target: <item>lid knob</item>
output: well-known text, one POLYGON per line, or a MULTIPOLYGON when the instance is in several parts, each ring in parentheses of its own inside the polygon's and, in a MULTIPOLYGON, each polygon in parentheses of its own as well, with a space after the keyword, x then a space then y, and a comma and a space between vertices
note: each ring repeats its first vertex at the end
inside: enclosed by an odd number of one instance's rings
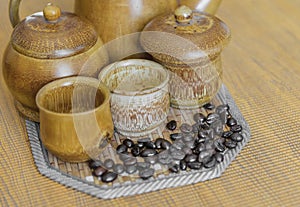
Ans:
POLYGON ((51 22, 54 21, 58 20, 58 19, 61 15, 61 11, 59 7, 56 6, 51 3, 48 3, 46 7, 45 8, 44 7, 43 14, 46 20, 51 22))
POLYGON ((187 23, 191 21, 193 16, 193 11, 188 7, 184 5, 181 6, 176 9, 174 13, 175 15, 176 21, 179 23, 187 23))

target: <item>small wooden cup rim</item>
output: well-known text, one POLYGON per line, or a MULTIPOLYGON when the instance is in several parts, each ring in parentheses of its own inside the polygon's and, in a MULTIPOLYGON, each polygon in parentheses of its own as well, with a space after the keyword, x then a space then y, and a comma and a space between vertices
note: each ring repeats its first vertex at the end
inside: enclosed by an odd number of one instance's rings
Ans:
POLYGON ((73 77, 71 77, 59 79, 51 82, 42 87, 38 92, 36 96, 36 103, 39 109, 51 114, 55 114, 57 116, 68 116, 81 115, 88 114, 97 110, 103 110, 100 108, 104 108, 104 104, 105 106, 110 100, 110 92, 108 88, 104 84, 99 82, 96 78, 77 76, 73 77), (95 108, 80 112, 64 113, 56 112, 48 109, 42 104, 42 100, 43 96, 44 95, 52 89, 70 85, 74 84, 75 83, 79 83, 79 84, 83 83, 89 86, 94 87, 101 91, 101 92, 104 96, 104 100, 103 101, 100 105, 95 107, 95 108))
POLYGON ((124 60, 112 63, 109 65, 103 68, 99 74, 98 78, 101 82, 112 70, 115 70, 120 67, 123 67, 132 65, 149 67, 149 69, 154 70, 156 70, 161 73, 164 77, 160 84, 154 87, 145 90, 144 89, 142 95, 140 91, 126 91, 118 89, 110 90, 110 92, 116 95, 127 96, 143 96, 158 91, 162 89, 168 84, 169 80, 169 72, 160 64, 153 61, 141 59, 127 59, 129 60, 124 60))

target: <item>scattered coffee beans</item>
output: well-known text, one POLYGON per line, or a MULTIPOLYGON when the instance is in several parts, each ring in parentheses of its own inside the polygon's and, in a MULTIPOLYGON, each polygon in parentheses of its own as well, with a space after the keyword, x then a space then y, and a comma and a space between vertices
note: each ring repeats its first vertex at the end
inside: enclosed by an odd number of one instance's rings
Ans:
MULTIPOLYGON (((89 161, 89 167, 93 170, 93 175, 100 178, 104 182, 112 182, 117 178, 118 174, 126 173, 131 174, 138 172, 139 177, 143 179, 147 179, 151 177, 155 174, 155 170, 150 166, 158 164, 167 166, 171 173, 176 173, 187 170, 198 170, 204 168, 213 168, 219 163, 223 162, 226 151, 236 147, 238 143, 243 140, 242 132, 243 128, 231 114, 229 104, 223 104, 218 106, 208 103, 203 106, 204 109, 209 110, 209 114, 206 116, 202 113, 195 113, 193 116, 194 124, 182 123, 178 132, 170 134, 170 141, 163 138, 158 138, 154 140, 147 138, 140 139, 136 142, 128 138, 123 140, 121 144, 117 146, 116 150, 122 163, 116 163, 111 159, 107 159, 103 162, 97 161, 89 161), (140 162, 141 156, 144 161, 140 162)), ((166 128, 171 131, 177 130, 177 123, 174 119, 166 124, 166 128)))

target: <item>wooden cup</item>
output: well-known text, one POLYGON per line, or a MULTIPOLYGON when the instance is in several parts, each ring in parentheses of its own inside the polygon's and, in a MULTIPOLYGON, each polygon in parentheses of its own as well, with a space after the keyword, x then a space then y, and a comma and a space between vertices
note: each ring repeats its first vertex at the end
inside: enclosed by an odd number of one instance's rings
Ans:
POLYGON ((152 61, 140 59, 130 59, 112 63, 104 68, 103 68, 99 74, 98 79, 103 83, 108 86, 111 92, 111 108, 114 124, 116 131, 125 136, 136 138, 147 136, 162 125, 166 119, 169 111, 170 102, 169 91, 169 72, 161 65, 152 61))
POLYGON ((70 162, 82 162, 92 158, 96 158, 108 144, 113 135, 113 124, 110 109, 110 93, 107 87, 99 82, 97 79, 86 77, 71 77, 53 81, 40 89, 36 97, 36 102, 40 112, 40 133, 42 142, 47 150, 62 160, 70 162))

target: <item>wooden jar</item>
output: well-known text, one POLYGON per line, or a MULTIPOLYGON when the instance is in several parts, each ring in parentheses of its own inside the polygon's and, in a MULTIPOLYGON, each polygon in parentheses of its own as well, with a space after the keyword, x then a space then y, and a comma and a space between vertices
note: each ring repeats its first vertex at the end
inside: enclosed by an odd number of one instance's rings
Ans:
POLYGON ((223 49, 229 41, 230 37, 230 31, 226 24, 218 18, 209 14, 191 10, 185 6, 181 6, 173 13, 157 17, 147 24, 142 33, 140 39, 141 44, 146 52, 150 53, 156 61, 162 64, 171 72, 170 85, 171 105, 174 107, 187 109, 196 108, 210 101, 217 92, 221 85, 222 68, 220 55, 223 49))
POLYGON ((4 54, 3 61, 3 72, 4 78, 9 89, 16 100, 18 110, 27 118, 39 122, 38 109, 35 102, 35 97, 39 89, 46 84, 56 79, 72 76, 80 75, 97 77, 100 68, 108 63, 108 57, 107 53, 102 46, 102 42, 93 26, 86 20, 80 18, 74 14, 66 12, 61 12, 59 8, 51 5, 47 5, 43 12, 39 12, 27 17, 16 26, 11 36, 11 39, 4 54))

